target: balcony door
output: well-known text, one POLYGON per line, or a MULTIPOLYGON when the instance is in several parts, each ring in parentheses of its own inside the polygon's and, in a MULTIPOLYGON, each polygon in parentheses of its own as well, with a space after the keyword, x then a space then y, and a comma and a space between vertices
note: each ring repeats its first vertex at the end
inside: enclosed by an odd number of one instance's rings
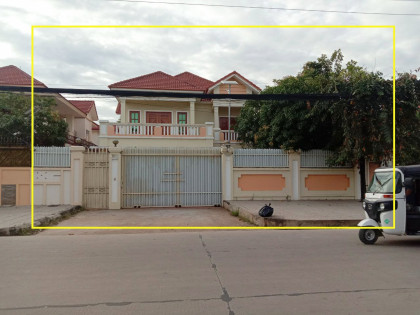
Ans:
POLYGON ((172 122, 172 113, 170 112, 155 112, 150 111, 146 112, 146 123, 161 124, 171 124, 172 122))
MULTIPOLYGON (((219 125, 221 130, 229 130, 229 121, 228 117, 224 117, 223 116, 219 117, 219 125)), ((230 123, 231 131, 234 130, 234 126, 236 125, 236 117, 231 117, 230 119, 230 123)))

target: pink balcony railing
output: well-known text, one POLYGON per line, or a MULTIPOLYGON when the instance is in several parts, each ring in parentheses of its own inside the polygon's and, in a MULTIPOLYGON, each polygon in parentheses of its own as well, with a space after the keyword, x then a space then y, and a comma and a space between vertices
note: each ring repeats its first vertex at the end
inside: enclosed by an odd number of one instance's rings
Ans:
POLYGON ((108 136, 122 136, 145 137, 190 137, 194 138, 207 137, 212 134, 212 124, 194 125, 189 125, 183 124, 179 125, 157 124, 134 124, 108 123, 103 126, 101 134, 108 136), (106 134, 102 133, 106 131, 106 134))

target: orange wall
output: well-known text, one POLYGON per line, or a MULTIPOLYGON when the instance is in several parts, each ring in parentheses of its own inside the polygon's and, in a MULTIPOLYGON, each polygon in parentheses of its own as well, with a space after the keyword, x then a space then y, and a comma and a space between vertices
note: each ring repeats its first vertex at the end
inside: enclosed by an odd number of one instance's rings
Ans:
POLYGON ((343 191, 347 190, 350 186, 350 179, 344 174, 331 174, 325 175, 308 175, 305 179, 305 187, 310 191, 343 191))
POLYGON ((286 184, 285 179, 282 175, 278 174, 242 174, 238 179, 238 187, 243 191, 280 191, 284 189, 286 184))
MULTIPOLYGON (((30 172, 30 167, 5 167, 0 169, 0 188, 2 184, 3 185, 16 185, 16 205, 30 205, 30 181, 31 177, 30 172)), ((1 188, 0 190, 0 203, 1 201, 1 188)))

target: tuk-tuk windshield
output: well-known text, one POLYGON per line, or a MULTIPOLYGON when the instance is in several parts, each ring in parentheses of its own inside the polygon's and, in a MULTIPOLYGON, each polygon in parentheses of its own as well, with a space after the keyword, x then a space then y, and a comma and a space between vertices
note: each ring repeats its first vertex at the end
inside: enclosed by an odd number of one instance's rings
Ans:
MULTIPOLYGON (((369 193, 383 193, 392 194, 393 192, 393 173, 392 171, 390 172, 375 172, 372 179, 367 191, 369 193)), ((401 176, 399 172, 395 172, 396 189, 396 193, 400 193, 402 189, 402 185, 401 176)))

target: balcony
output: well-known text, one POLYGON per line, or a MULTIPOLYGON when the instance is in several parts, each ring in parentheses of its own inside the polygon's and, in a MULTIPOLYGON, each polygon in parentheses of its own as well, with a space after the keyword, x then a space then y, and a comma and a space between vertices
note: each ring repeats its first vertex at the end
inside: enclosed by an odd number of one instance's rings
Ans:
POLYGON ((202 124, 147 124, 125 123, 112 123, 105 121, 100 121, 100 146, 107 146, 112 145, 112 141, 117 140, 124 146, 200 146, 209 147, 213 146, 214 135, 213 134, 213 123, 209 122, 202 124), (167 140, 172 139, 172 141, 167 140))

